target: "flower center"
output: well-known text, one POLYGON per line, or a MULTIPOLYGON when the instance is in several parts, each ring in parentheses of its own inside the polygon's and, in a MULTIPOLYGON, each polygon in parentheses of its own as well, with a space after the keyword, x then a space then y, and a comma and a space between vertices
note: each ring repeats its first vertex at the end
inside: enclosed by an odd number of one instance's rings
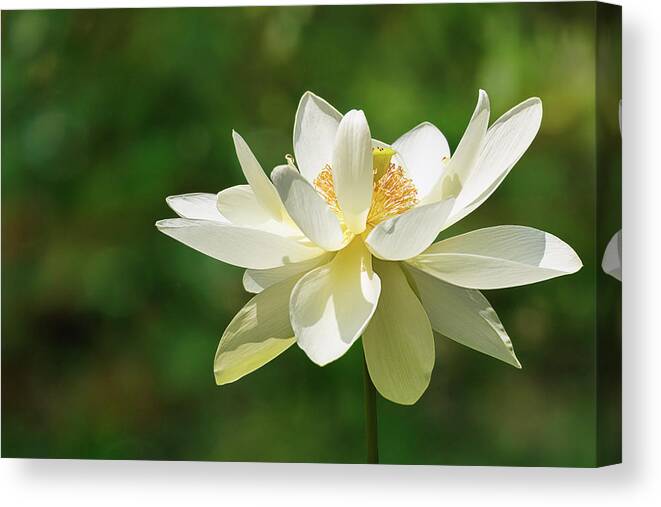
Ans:
MULTIPOLYGON (((392 157, 396 152, 390 147, 378 147, 373 149, 373 164, 374 178, 372 200, 367 219, 367 230, 370 230, 383 221, 406 212, 418 203, 417 191, 411 179, 406 177, 402 167, 391 162, 392 157)), ((332 170, 330 166, 326 164, 314 181, 314 186, 341 220, 343 219, 342 212, 339 206, 335 190, 332 170)))

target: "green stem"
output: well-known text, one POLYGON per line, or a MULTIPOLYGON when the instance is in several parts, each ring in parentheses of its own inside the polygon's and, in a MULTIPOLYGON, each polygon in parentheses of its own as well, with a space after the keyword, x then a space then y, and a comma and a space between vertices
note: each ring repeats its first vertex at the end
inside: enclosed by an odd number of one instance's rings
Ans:
POLYGON ((366 434, 367 456, 367 463, 372 464, 379 464, 378 449, 378 432, 377 421, 376 398, 376 390, 371 380, 366 362, 364 360, 364 387, 365 397, 364 401, 365 407, 365 424, 366 434))

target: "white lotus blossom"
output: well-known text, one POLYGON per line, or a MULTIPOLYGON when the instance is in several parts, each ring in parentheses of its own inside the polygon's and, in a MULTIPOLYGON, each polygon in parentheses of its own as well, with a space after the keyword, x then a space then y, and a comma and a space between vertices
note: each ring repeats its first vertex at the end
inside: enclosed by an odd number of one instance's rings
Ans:
POLYGON ((382 396, 399 404, 414 404, 428 387, 435 360, 434 331, 516 367, 521 367, 503 325, 480 289, 495 289, 528 284, 575 272, 583 265, 574 251, 556 236, 528 227, 511 225, 485 228, 436 242, 438 234, 476 209, 494 192, 534 139, 541 123, 542 105, 537 97, 518 104, 488 127, 490 108, 486 92, 480 91, 477 105, 463 137, 452 155, 442 131, 425 121, 389 145, 373 139, 365 114, 355 109, 343 115, 323 99, 309 92, 303 95, 296 114, 293 139, 294 157, 273 170, 270 181, 241 135, 233 133, 237 155, 248 184, 236 186, 215 194, 190 194, 168 197, 167 202, 180 218, 157 221, 158 230, 199 251, 224 262, 245 268, 244 289, 256 294, 237 314, 222 335, 213 365, 217 384, 230 383, 257 369, 296 343, 314 363, 323 366, 341 357, 361 335, 369 375, 382 396))

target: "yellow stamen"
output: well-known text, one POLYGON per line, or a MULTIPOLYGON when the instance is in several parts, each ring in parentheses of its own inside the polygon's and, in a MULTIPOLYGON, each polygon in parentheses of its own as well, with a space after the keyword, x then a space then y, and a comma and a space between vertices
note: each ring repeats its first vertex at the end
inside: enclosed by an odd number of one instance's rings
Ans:
POLYGON ((402 167, 391 163, 384 175, 375 182, 373 191, 372 202, 367 221, 368 228, 373 228, 380 222, 401 214, 407 211, 417 204, 417 191, 411 179, 407 178, 404 174, 402 167))
POLYGON ((342 218, 342 213, 338 203, 334 185, 333 174, 330 166, 327 163, 313 182, 315 187, 331 208, 338 216, 340 218, 342 218))
MULTIPOLYGON (((373 186, 372 202, 367 219, 367 228, 371 229, 381 222, 407 211, 418 203, 417 191, 411 179, 406 177, 401 166, 389 162, 395 150, 386 147, 385 149, 378 149, 378 159, 376 152, 374 157, 375 179, 373 186), (380 176, 377 165, 382 163, 385 158, 389 163, 380 176), (379 150, 391 150, 389 154, 384 153, 379 150)), ((314 186, 341 220, 344 220, 337 200, 331 166, 326 165, 314 180, 314 186)))

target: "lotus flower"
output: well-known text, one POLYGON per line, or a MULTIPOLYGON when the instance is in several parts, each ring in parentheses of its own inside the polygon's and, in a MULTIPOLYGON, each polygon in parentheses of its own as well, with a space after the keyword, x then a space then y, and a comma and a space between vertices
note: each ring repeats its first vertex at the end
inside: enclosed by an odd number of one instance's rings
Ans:
POLYGON ((382 396, 399 404, 414 404, 427 389, 436 357, 433 331, 519 368, 519 363, 503 325, 480 289, 495 289, 528 284, 576 272, 583 265, 570 246, 549 233, 522 226, 491 227, 435 242, 438 234, 476 209, 494 192, 534 139, 541 123, 542 105, 538 98, 528 99, 504 114, 488 128, 490 109, 487 94, 480 90, 477 105, 459 145, 452 155, 443 133, 431 123, 421 123, 390 145, 374 140, 364 112, 354 109, 343 115, 323 99, 309 92, 303 95, 296 114, 293 137, 294 158, 286 156, 287 163, 274 169, 269 179, 243 138, 233 132, 237 156, 248 184, 229 188, 217 194, 187 194, 167 198, 167 203, 181 218, 158 221, 158 230, 213 258, 245 268, 243 287, 256 295, 239 311, 222 335, 213 364, 217 384, 231 383, 262 366, 296 343, 320 367, 340 358, 361 337, 370 378, 382 396))

